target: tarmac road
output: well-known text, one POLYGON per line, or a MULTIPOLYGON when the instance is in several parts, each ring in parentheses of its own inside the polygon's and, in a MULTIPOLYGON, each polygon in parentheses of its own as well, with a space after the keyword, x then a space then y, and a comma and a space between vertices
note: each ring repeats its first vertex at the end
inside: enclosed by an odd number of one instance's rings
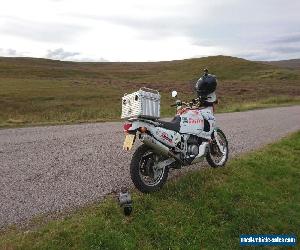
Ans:
MULTIPOLYGON (((87 124, 9 129, 0 130, 0 229, 10 224, 24 222, 37 215, 61 211, 67 211, 101 199, 107 194, 119 189, 121 186, 132 185, 129 174, 129 164, 133 152, 123 152, 122 147, 124 136, 122 130, 122 123, 117 122, 87 124)), ((291 132, 300 130, 300 106, 286 107, 217 115, 217 122, 227 136, 229 142, 231 157, 260 147, 276 140, 291 132)))

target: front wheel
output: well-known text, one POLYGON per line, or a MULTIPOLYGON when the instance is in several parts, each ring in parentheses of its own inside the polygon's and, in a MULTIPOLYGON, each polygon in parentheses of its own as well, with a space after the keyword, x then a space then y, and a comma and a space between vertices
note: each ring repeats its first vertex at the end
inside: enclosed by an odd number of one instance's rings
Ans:
POLYGON ((145 145, 141 145, 135 152, 132 158, 130 169, 131 178, 136 188, 140 191, 144 193, 148 193, 157 191, 163 186, 166 181, 168 176, 169 169, 168 167, 158 168, 156 166, 162 159, 162 157, 156 154, 152 149, 145 145))
POLYGON ((221 129, 216 129, 215 133, 212 136, 212 141, 210 144, 209 150, 206 156, 207 161, 211 167, 217 168, 218 167, 224 167, 228 159, 229 150, 228 149, 228 142, 224 133, 221 129))

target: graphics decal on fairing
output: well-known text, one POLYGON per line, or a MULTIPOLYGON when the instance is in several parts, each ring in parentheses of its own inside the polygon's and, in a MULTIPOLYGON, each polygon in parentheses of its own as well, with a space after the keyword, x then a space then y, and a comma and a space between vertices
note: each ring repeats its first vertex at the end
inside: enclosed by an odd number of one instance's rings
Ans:
POLYGON ((203 110, 201 113, 204 119, 208 120, 209 121, 214 121, 215 119, 215 118, 212 112, 210 111, 212 110, 203 110))
POLYGON ((155 132, 155 138, 160 141, 170 146, 174 147, 175 145, 178 141, 178 136, 180 139, 180 135, 177 132, 170 130, 164 128, 158 127, 155 132))
POLYGON ((181 117, 181 119, 182 123, 183 123, 187 124, 188 122, 188 118, 186 117, 181 117))
POLYGON ((189 118, 188 121, 189 124, 203 124, 203 120, 199 118, 189 118))
POLYGON ((195 115, 199 115, 200 113, 200 111, 198 110, 191 110, 190 112, 194 114, 195 115))
POLYGON ((172 143, 172 141, 173 137, 171 135, 172 139, 169 138, 167 133, 165 132, 164 131, 161 135, 161 139, 162 138, 170 143, 172 143))
POLYGON ((193 134, 202 137, 206 138, 210 138, 211 131, 212 131, 215 125, 215 119, 213 113, 210 108, 204 108, 206 109, 194 110, 196 109, 185 110, 185 112, 181 115, 180 132, 181 133, 193 134), (204 119, 208 121, 210 125, 210 132, 206 132, 202 129, 204 129, 204 119))

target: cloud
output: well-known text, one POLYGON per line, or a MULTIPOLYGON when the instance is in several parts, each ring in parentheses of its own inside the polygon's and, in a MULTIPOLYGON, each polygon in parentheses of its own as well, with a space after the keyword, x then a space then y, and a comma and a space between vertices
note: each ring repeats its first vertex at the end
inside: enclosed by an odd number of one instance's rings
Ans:
POLYGON ((300 43, 300 33, 295 33, 297 34, 289 34, 276 39, 274 39, 270 42, 277 44, 285 44, 296 43, 300 43))
POLYGON ((14 49, 9 48, 7 49, 0 48, 0 55, 3 56, 14 57, 23 56, 23 53, 18 52, 14 49))
POLYGON ((300 25, 299 13, 300 5, 300 0, 290 0, 287 5, 283 0, 255 0, 251 1, 227 0, 202 1, 196 0, 130 0, 126 1, 118 0, 103 1, 91 0, 87 3, 79 0, 47 0, 38 2, 30 0, 18 4, 18 9, 14 8, 19 0, 10 0, 1 6, 0 13, 0 27, 1 47, 13 48, 18 51, 28 51, 27 56, 49 56, 65 60, 86 60, 95 61, 108 59, 112 61, 151 61, 189 58, 195 55, 209 55, 224 54, 248 58, 253 60, 264 59, 286 59, 292 57, 300 57, 299 47, 300 37, 299 29, 300 25), (52 48, 47 53, 46 48, 52 48))
POLYGON ((55 42, 57 43, 62 42, 66 42, 70 41, 75 38, 81 33, 87 30, 89 28, 83 26, 60 22, 51 22, 35 21, 17 18, 5 17, 3 23, 0 27, 0 33, 7 35, 24 38, 36 41, 45 42, 55 42))
POLYGON ((271 48, 271 52, 272 51, 284 54, 299 53, 300 53, 300 46, 286 46, 284 47, 277 47, 271 48))
POLYGON ((85 57, 82 57, 74 59, 74 61, 81 62, 110 62, 110 61, 102 57, 98 58, 85 57))
POLYGON ((47 58, 57 60, 75 61, 82 62, 107 62, 109 61, 102 57, 98 58, 86 57, 84 57, 78 52, 74 52, 66 51, 62 48, 56 48, 58 49, 49 50, 45 56, 47 58))
MULTIPOLYGON (((136 15, 102 16, 89 16, 96 20, 105 21, 118 25, 128 27, 136 31, 137 38, 147 40, 155 40, 174 39, 174 41, 179 37, 184 37, 189 40, 190 44, 201 47, 214 47, 223 48, 223 51, 230 51, 232 55, 240 56, 243 55, 250 55, 245 58, 257 59, 267 57, 271 50, 279 58, 283 57, 292 51, 298 53, 295 57, 300 56, 296 47, 291 47, 284 49, 272 45, 270 38, 278 36, 278 33, 291 33, 300 27, 300 22, 298 10, 300 7, 299 1, 291 0, 285 9, 290 13, 287 15, 278 15, 278 11, 282 8, 282 2, 278 0, 271 1, 267 0, 258 4, 252 1, 251 2, 228 0, 226 1, 216 1, 204 4, 202 1, 186 1, 186 5, 179 5, 164 11, 166 15, 155 14, 157 6, 141 6, 136 15), (149 11, 153 11, 154 15, 148 15, 149 11)), ((292 34, 285 37, 279 38, 275 42, 283 44, 298 42, 300 38, 300 34, 292 34)))
MULTIPOLYGON (((288 33, 293 30, 298 29, 300 22, 297 9, 300 5, 297 1, 291 0, 286 10, 290 14, 278 16, 278 12, 282 7, 281 0, 267 0, 258 4, 254 1, 249 2, 233 0, 206 2, 190 0, 183 3, 177 0, 177 4, 162 5, 158 4, 140 3, 135 4, 135 14, 129 14, 125 11, 116 15, 113 12, 108 15, 104 13, 100 14, 79 14, 77 17, 85 20, 90 19, 95 21, 104 22, 128 28, 135 32, 136 39, 150 41, 162 41, 168 39, 186 38, 189 42, 191 46, 197 46, 203 50, 205 46, 209 52, 209 47, 214 47, 219 49, 214 52, 226 51, 230 52, 234 55, 246 55, 253 51, 259 51, 259 54, 255 54, 246 58, 264 58, 269 55, 270 47, 270 38, 278 36, 278 33, 288 33)), ((299 39, 299 35, 294 35, 289 37, 278 38, 276 43, 289 43, 294 42, 299 39)), ((274 53, 281 53, 283 58, 285 54, 284 50, 274 49, 274 53)))
POLYGON ((61 60, 64 60, 71 59, 81 54, 77 52, 70 52, 66 51, 62 48, 57 48, 59 49, 49 50, 48 51, 47 55, 46 53, 46 58, 61 60))

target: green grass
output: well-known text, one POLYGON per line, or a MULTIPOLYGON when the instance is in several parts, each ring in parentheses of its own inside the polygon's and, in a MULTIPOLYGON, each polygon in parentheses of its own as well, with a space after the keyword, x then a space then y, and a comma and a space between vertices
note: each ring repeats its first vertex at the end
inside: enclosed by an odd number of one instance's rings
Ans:
POLYGON ((63 219, 54 220, 36 225, 26 230, 14 229, 9 229, 0 236, 0 248, 9 249, 235 249, 239 248, 239 234, 296 234, 298 238, 298 248, 300 233, 300 196, 299 189, 300 167, 300 131, 274 144, 230 161, 226 167, 221 169, 213 169, 209 168, 189 173, 184 176, 168 182, 166 186, 159 192, 146 195, 134 192, 133 196, 134 204, 134 213, 129 217, 125 217, 113 198, 108 198, 103 202, 80 210, 63 219))
POLYGON ((233 103, 224 105, 220 107, 221 108, 216 111, 221 113, 228 112, 237 112, 250 110, 266 108, 269 108, 281 106, 281 107, 285 106, 300 105, 300 97, 279 96, 275 97, 273 97, 267 98, 263 100, 258 100, 254 102, 248 101, 243 101, 240 103, 233 103))
POLYGON ((121 108, 121 98, 123 94, 135 91, 141 87, 145 86, 159 90, 162 95, 162 116, 170 116, 174 115, 174 109, 169 107, 171 103, 170 92, 175 89, 180 93, 179 97, 185 100, 190 100, 195 97, 193 86, 201 73, 203 68, 207 67, 218 76, 219 82, 217 93, 221 101, 218 110, 224 112, 234 110, 242 105, 243 109, 250 109, 254 106, 267 107, 276 105, 299 104, 300 88, 300 71, 296 69, 287 69, 237 58, 222 56, 200 58, 167 62, 143 63, 80 63, 28 58, 0 58, 0 127, 12 127, 40 125, 120 120, 121 108), (262 103, 267 101, 273 103, 262 103), (276 101, 280 99, 280 104, 276 101))
POLYGON ((116 119, 119 113, 120 100, 121 92, 109 87, 102 87, 84 84, 76 86, 65 79, 59 82, 52 82, 49 80, 14 80, 10 81, 0 82, 0 88, 6 89, 6 95, 0 99, 1 110, 0 121, 0 126, 7 127, 7 126, 20 125, 51 124, 68 123, 86 121, 103 121, 116 119), (7 87, 8 83, 10 88, 7 87))

